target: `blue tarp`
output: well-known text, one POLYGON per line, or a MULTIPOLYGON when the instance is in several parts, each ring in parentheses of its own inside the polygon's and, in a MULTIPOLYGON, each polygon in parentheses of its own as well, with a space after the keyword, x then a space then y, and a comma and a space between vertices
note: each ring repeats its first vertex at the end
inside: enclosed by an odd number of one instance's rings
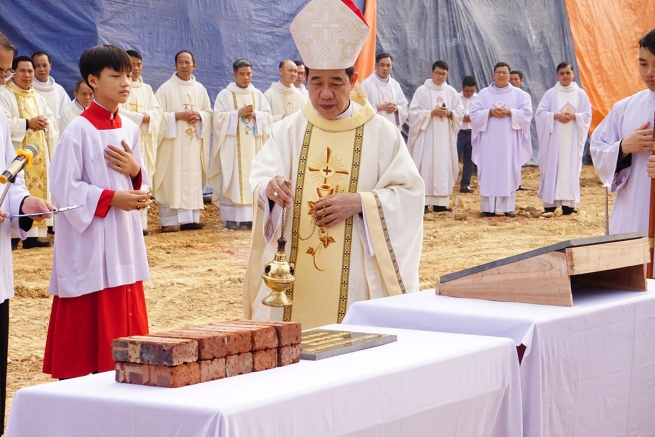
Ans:
MULTIPOLYGON (((88 47, 102 43, 110 43, 140 51, 144 57, 144 77, 155 89, 174 73, 174 54, 181 49, 192 50, 197 60, 196 78, 208 88, 211 99, 232 80, 232 61, 245 56, 253 62, 253 84, 263 90, 278 79, 277 67, 280 59, 299 57, 288 29, 293 18, 308 0, 251 1, 223 0, 92 0, 80 1, 40 0, 36 2, 1 0, 0 5, 0 28, 18 48, 20 54, 30 55, 36 51, 47 51, 53 58, 52 76, 68 90, 79 77, 77 62, 81 53, 88 47)), ((493 63, 503 60, 526 73, 525 89, 532 94, 535 107, 545 91, 556 83, 554 66, 565 59, 575 64, 575 56, 564 0, 378 0, 377 48, 394 54, 394 77, 399 80, 408 98, 429 76, 431 64, 438 59, 446 60, 450 66, 449 83, 458 89, 463 76, 472 74, 476 76, 481 87, 490 83, 493 63)), ((364 0, 357 0, 358 6, 363 7, 364 0)))

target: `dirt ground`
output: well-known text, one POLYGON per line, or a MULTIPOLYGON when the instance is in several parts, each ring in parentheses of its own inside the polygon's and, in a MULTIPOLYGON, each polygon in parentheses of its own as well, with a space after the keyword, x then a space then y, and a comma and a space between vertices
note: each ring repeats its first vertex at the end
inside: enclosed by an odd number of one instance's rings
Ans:
MULTIPOLYGON (((207 225, 203 230, 164 234, 159 233, 156 206, 149 211, 150 235, 145 237, 152 279, 144 284, 151 331, 175 329, 242 317, 242 286, 250 240, 250 231, 228 231, 219 219, 218 208, 208 204, 200 217, 207 225)), ((460 194, 457 189, 453 197, 454 213, 431 213, 424 216, 424 241, 420 273, 421 289, 432 288, 440 275, 456 271, 568 239, 605 234, 605 192, 592 166, 584 166, 581 179, 581 203, 578 215, 547 218, 505 217, 479 218, 479 197, 475 177, 471 186, 476 190, 474 194, 460 194)), ((16 391, 23 387, 52 381, 41 369, 51 303, 52 299, 47 293, 51 270, 53 249, 18 249, 13 254, 16 288, 16 297, 10 300, 10 319, 7 411, 16 391)), ((517 192, 517 211, 532 206, 541 211, 542 206, 537 196, 539 177, 538 168, 524 167, 522 185, 530 190, 517 192)))

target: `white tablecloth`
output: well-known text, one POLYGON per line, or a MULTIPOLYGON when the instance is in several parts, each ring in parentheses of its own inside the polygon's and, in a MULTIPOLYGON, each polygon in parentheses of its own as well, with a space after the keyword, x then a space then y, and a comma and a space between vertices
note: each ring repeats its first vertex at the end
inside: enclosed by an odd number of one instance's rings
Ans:
POLYGON ((315 362, 305 361, 286 367, 175 389, 158 388, 115 383, 112 372, 21 389, 17 393, 10 412, 7 437, 155 437, 204 437, 229 436, 248 437, 393 436, 422 437, 485 436, 520 437, 522 428, 519 368, 513 343, 507 339, 341 325, 327 328, 397 334, 398 342, 315 362))
POLYGON ((638 292, 599 290, 574 290, 573 307, 560 307, 436 296, 433 290, 352 304, 343 322, 354 324, 505 337, 513 339, 516 345, 524 344, 527 348, 521 365, 524 429, 525 437, 578 437, 655 436, 655 281, 649 280, 649 292, 638 292))

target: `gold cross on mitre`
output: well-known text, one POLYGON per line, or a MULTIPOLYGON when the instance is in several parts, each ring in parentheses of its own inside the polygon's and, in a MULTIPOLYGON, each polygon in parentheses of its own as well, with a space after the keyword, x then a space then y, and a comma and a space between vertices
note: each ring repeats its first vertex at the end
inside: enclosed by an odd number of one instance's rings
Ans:
POLYGON ((353 66, 369 34, 369 28, 364 17, 352 0, 310 0, 291 23, 290 30, 302 59, 305 65, 311 69, 345 69, 353 66))

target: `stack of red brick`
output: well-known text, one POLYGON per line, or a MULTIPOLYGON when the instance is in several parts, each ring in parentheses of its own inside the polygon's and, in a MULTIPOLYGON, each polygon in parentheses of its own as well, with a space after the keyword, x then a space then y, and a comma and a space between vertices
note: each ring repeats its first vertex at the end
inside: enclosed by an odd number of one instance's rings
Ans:
POLYGON ((179 387, 288 365, 298 362, 300 357, 301 327, 299 323, 289 322, 260 322, 248 320, 238 320, 205 326, 142 336, 123 337, 114 340, 112 346, 113 358, 116 362, 116 382, 165 387, 179 387))

